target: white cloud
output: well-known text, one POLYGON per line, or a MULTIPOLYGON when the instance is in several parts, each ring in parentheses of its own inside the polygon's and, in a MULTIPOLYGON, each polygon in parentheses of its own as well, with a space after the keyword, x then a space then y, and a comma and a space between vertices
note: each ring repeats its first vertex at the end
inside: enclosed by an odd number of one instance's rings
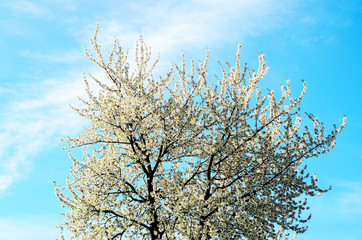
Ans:
MULTIPOLYGON (((253 1, 237 1, 233 0, 221 1, 175 1, 171 3, 164 1, 156 2, 143 2, 141 5, 138 1, 128 5, 120 5, 105 16, 100 16, 100 37, 104 46, 108 49, 111 45, 116 34, 122 44, 127 47, 132 47, 140 31, 142 32, 147 42, 157 53, 161 51, 161 55, 179 54, 181 48, 188 48, 194 46, 203 47, 207 45, 211 45, 220 41, 235 41, 235 39, 241 41, 248 37, 262 34, 268 30, 281 27, 289 23, 284 19, 293 12, 297 5, 294 1, 267 1, 263 0, 253 1), (120 14, 120 10, 127 11, 126 17, 120 14)), ((76 33, 78 37, 91 36, 95 28, 95 22, 86 26, 84 30, 76 33)))
POLYGON ((17 0, 15 1, 3 1, 0 5, 4 7, 8 8, 16 12, 18 12, 24 14, 29 14, 35 16, 40 16, 47 15, 50 13, 48 9, 43 6, 30 1, 22 0, 17 0))
POLYGON ((42 83, 20 87, 17 88, 18 94, 12 93, 13 98, 4 109, 1 109, 0 130, 0 167, 0 197, 4 195, 6 190, 13 181, 27 176, 31 170, 32 162, 33 157, 40 152, 59 144, 59 138, 77 132, 81 128, 82 122, 81 118, 77 116, 75 112, 69 108, 69 103, 74 103, 78 95, 82 95, 83 85, 81 74, 69 74, 68 78, 74 80, 48 80, 42 83))
POLYGON ((48 61, 60 63, 81 62, 84 58, 84 54, 82 50, 83 49, 75 50, 71 50, 64 52, 46 53, 42 53, 38 50, 34 51, 30 49, 27 49, 22 52, 22 57, 35 59, 43 61, 48 61))
POLYGON ((6 176, 6 175, 4 176, 0 176, 0 192, 1 192, 7 189, 13 181, 12 177, 10 176, 6 176))
POLYGON ((362 181, 340 181, 333 184, 333 189, 329 192, 324 195, 320 198, 314 198, 308 199, 311 203, 311 210, 314 216, 314 218, 318 218, 322 221, 351 221, 362 220, 362 181))
POLYGON ((362 219, 362 182, 358 181, 360 182, 347 182, 340 185, 340 187, 344 189, 343 190, 339 197, 337 199, 339 207, 338 206, 339 211, 344 217, 349 218, 357 218, 362 219))
POLYGON ((316 17, 312 16, 306 16, 301 19, 300 20, 301 23, 305 24, 312 25, 317 23, 317 21, 316 17))
MULTIPOLYGON (((98 39, 103 50, 111 50, 115 35, 123 48, 130 48, 130 55, 129 59, 133 64, 134 49, 135 43, 141 31, 147 45, 151 47, 155 59, 159 53, 161 57, 157 70, 169 69, 170 61, 179 61, 182 48, 186 54, 195 49, 200 49, 201 55, 193 56, 197 59, 204 57, 205 47, 209 45, 210 49, 232 43, 236 49, 238 43, 242 43, 248 38, 260 35, 275 28, 281 28, 290 22, 286 20, 298 8, 298 1, 276 0, 238 1, 234 0, 218 1, 209 1, 205 0, 199 1, 189 0, 191 1, 176 1, 170 2, 166 1, 152 2, 145 1, 139 2, 128 2, 112 6, 111 10, 105 15, 98 16, 100 21, 100 28, 98 39), (119 12, 126 12, 124 15, 119 12)), ((96 22, 88 22, 80 29, 73 29, 75 38, 89 47, 89 40, 95 32, 96 22)))

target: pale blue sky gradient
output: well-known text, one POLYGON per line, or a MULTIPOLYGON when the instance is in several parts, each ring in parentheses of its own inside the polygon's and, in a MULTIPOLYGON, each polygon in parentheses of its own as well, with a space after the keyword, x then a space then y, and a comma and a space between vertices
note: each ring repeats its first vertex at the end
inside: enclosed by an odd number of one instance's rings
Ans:
POLYGON ((100 42, 105 49, 109 49, 116 34, 122 45, 131 49, 131 55, 140 30, 156 57, 160 52, 159 73, 168 68, 171 61, 179 64, 181 50, 189 57, 204 60, 206 45, 210 50, 210 72, 218 73, 217 60, 233 62, 238 43, 242 43, 242 60, 252 67, 257 68, 257 52, 263 52, 271 70, 261 86, 274 89, 278 92, 286 77, 290 78, 294 95, 298 94, 302 87, 301 78, 307 82, 308 89, 302 104, 302 110, 316 114, 329 130, 335 124, 341 124, 344 113, 348 118, 346 128, 338 138, 336 148, 329 154, 307 161, 310 171, 316 172, 322 187, 333 186, 333 190, 320 197, 310 199, 312 219, 309 223, 309 230, 297 239, 318 240, 362 239, 362 102, 361 98, 362 80, 362 0, 335 1, 327 0, 288 1, 282 0, 234 1, 199 0, 195 1, 144 1, 26 0, 0 1, 0 210, 0 240, 42 240, 55 239, 58 235, 57 224, 62 221, 60 203, 54 193, 53 180, 63 184, 71 166, 67 152, 62 151, 63 144, 59 138, 78 134, 87 123, 79 117, 69 108, 69 104, 77 104, 77 96, 83 95, 82 72, 90 72, 102 79, 102 73, 84 56, 84 47, 89 46, 98 18, 100 22, 100 42))

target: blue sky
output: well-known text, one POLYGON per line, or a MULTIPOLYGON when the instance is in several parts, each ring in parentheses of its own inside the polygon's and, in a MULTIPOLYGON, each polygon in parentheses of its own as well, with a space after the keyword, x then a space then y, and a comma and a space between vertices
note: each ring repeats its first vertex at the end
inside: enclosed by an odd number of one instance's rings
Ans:
POLYGON ((324 187, 333 186, 333 190, 322 196, 309 199, 313 219, 309 223, 309 230, 298 238, 306 240, 360 239, 362 232, 362 104, 361 98, 362 78, 360 71, 362 67, 362 0, 333 1, 329 0, 286 1, 280 0, 232 1, 203 0, 193 1, 142 1, 44 0, 32 1, 20 0, 0 1, 0 218, 0 240, 48 240, 58 237, 58 230, 54 227, 62 220, 60 204, 54 193, 53 180, 61 184, 69 173, 70 161, 67 153, 60 149, 64 146, 59 139, 69 135, 73 136, 80 132, 86 123, 69 108, 68 104, 76 104, 76 97, 83 95, 82 72, 89 72, 101 77, 101 73, 85 57, 84 50, 93 34, 98 18, 100 22, 100 40, 105 49, 110 47, 116 34, 122 45, 132 50, 140 30, 156 56, 160 52, 159 72, 168 67, 170 62, 180 62, 180 50, 184 50, 186 57, 204 59, 206 46, 210 49, 211 72, 218 72, 216 61, 233 61, 238 43, 242 43, 242 59, 252 67, 257 67, 257 53, 263 51, 270 67, 270 71, 262 86, 279 90, 286 77, 290 79, 294 93, 298 94, 302 87, 301 78, 307 82, 308 89, 302 104, 302 110, 316 114, 330 130, 333 124, 340 124, 345 113, 348 118, 346 128, 338 138, 336 148, 328 154, 307 161, 310 171, 318 173, 320 185, 324 187))

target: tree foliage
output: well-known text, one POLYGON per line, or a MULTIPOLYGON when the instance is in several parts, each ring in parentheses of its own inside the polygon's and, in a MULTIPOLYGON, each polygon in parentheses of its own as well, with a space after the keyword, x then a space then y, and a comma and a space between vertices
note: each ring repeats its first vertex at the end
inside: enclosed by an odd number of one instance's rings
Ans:
POLYGON ((336 135, 344 128, 345 120, 339 128, 335 127, 328 135, 324 135, 324 125, 310 113, 305 115, 314 124, 302 127, 299 105, 306 91, 306 83, 300 96, 292 97, 289 80, 283 88, 280 99, 276 99, 272 90, 263 95, 257 85, 269 71, 263 54, 259 53, 259 66, 256 72, 240 64, 240 44, 237 51, 234 66, 221 67, 220 77, 215 79, 215 86, 209 82, 207 67, 209 57, 197 67, 191 59, 191 72, 187 75, 184 55, 180 66, 173 64, 164 76, 154 79, 152 73, 156 63, 151 63, 151 52, 140 36, 136 46, 135 69, 131 71, 126 55, 116 39, 113 50, 108 53, 108 59, 103 59, 100 46, 97 42, 98 28, 92 42, 95 56, 87 52, 87 57, 103 70, 108 80, 108 84, 93 77, 100 87, 99 92, 93 94, 85 77, 87 99, 81 99, 84 108, 74 108, 82 117, 89 119, 91 126, 78 136, 68 138, 70 157, 74 165, 71 169, 71 176, 64 187, 56 187, 56 194, 68 210, 64 213, 66 220, 61 226, 72 233, 72 238, 89 239, 275 239, 282 237, 284 231, 303 233, 306 229, 305 222, 311 217, 303 214, 307 208, 306 195, 313 196, 328 191, 317 186, 317 176, 309 174, 303 160, 329 152, 334 147, 336 135), (71 156, 72 148, 83 147, 84 156, 82 161, 71 156))

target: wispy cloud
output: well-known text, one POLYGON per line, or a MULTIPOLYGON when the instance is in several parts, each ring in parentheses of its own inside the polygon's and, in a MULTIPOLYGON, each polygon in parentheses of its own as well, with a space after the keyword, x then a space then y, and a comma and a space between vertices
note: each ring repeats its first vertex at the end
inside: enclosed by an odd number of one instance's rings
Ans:
POLYGON ((82 94, 83 85, 81 79, 81 74, 69 74, 69 79, 78 79, 73 81, 61 80, 49 80, 33 85, 18 87, 18 93, 10 93, 13 100, 9 102, 7 106, 1 109, 0 130, 0 169, 0 198, 13 181, 27 176, 31 170, 32 165, 31 160, 38 153, 48 148, 53 147, 58 144, 59 138, 75 132, 81 128, 82 120, 70 109, 68 104, 75 102, 77 96, 82 94), (26 94, 25 98, 22 94, 26 94))
POLYGON ((42 16, 47 15, 51 12, 49 10, 42 5, 34 3, 34 2, 23 0, 16 0, 14 1, 4 1, 1 3, 0 4, 2 7, 5 7, 12 10, 13 11, 23 14, 28 14, 34 16, 42 16))
POLYGON ((304 17, 298 21, 301 23, 304 24, 312 25, 317 23, 317 21, 316 17, 312 16, 306 16, 304 17))
POLYGON ((309 199, 312 203, 311 208, 314 213, 318 213, 313 216, 319 218, 324 221, 351 221, 362 220, 362 181, 357 180, 355 181, 338 181, 332 186, 334 186, 331 192, 327 193, 322 199, 317 198, 309 199), (325 214, 327 213, 334 213, 332 214, 325 214))
POLYGON ((341 215, 347 218, 357 218, 362 220, 362 181, 357 181, 359 182, 348 182, 341 184, 341 187, 345 190, 341 193, 337 199, 341 215))
MULTIPOLYGON (((115 35, 123 47, 133 50, 137 39, 141 31, 147 45, 152 47, 153 56, 160 54, 161 58, 158 68, 163 70, 169 67, 170 61, 178 61, 181 50, 189 52, 195 49, 202 49, 200 58, 204 57, 204 51, 206 46, 213 49, 230 43, 235 44, 235 50, 238 43, 243 43, 248 39, 261 35, 268 31, 283 27, 289 23, 285 20, 297 9, 298 3, 294 1, 282 0, 278 1, 274 0, 240 1, 231 0, 223 1, 175 1, 171 3, 165 1, 155 2, 144 1, 143 4, 131 2, 115 6, 104 15, 99 16, 100 25, 99 42, 103 49, 110 49, 113 44, 115 35), (118 14, 125 11, 127 14, 118 14)), ((80 29, 74 29, 74 37, 88 46, 88 39, 93 36, 96 25, 94 18, 94 22, 89 22, 80 29)), ((133 51, 131 51, 129 60, 133 61, 133 51)))
MULTIPOLYGON (((243 41, 245 38, 262 34, 266 31, 276 28, 279 28, 286 24, 285 18, 294 11, 297 5, 291 1, 264 1, 260 0, 256 1, 236 1, 232 0, 222 1, 203 1, 177 1, 172 3, 160 2, 156 3, 152 2, 144 2, 144 4, 130 4, 127 6, 121 6, 109 12, 107 16, 100 17, 102 42, 105 46, 109 46, 113 41, 115 34, 120 39, 122 44, 126 46, 132 46, 140 30, 149 44, 156 52, 160 52, 167 55, 176 53, 179 54, 180 49, 195 46, 200 46, 211 45, 220 41, 243 41), (119 11, 127 9, 127 18, 124 19, 120 16, 119 11)), ((90 24, 84 31, 76 33, 81 37, 85 34, 91 36, 95 28, 94 24, 90 24)))
POLYGON ((43 61, 48 61, 62 63, 68 63, 73 62, 80 61, 84 59, 84 55, 82 49, 78 50, 71 50, 64 52, 47 53, 43 53, 39 51, 38 50, 34 51, 30 49, 27 49, 22 52, 22 57, 35 59, 43 61))

